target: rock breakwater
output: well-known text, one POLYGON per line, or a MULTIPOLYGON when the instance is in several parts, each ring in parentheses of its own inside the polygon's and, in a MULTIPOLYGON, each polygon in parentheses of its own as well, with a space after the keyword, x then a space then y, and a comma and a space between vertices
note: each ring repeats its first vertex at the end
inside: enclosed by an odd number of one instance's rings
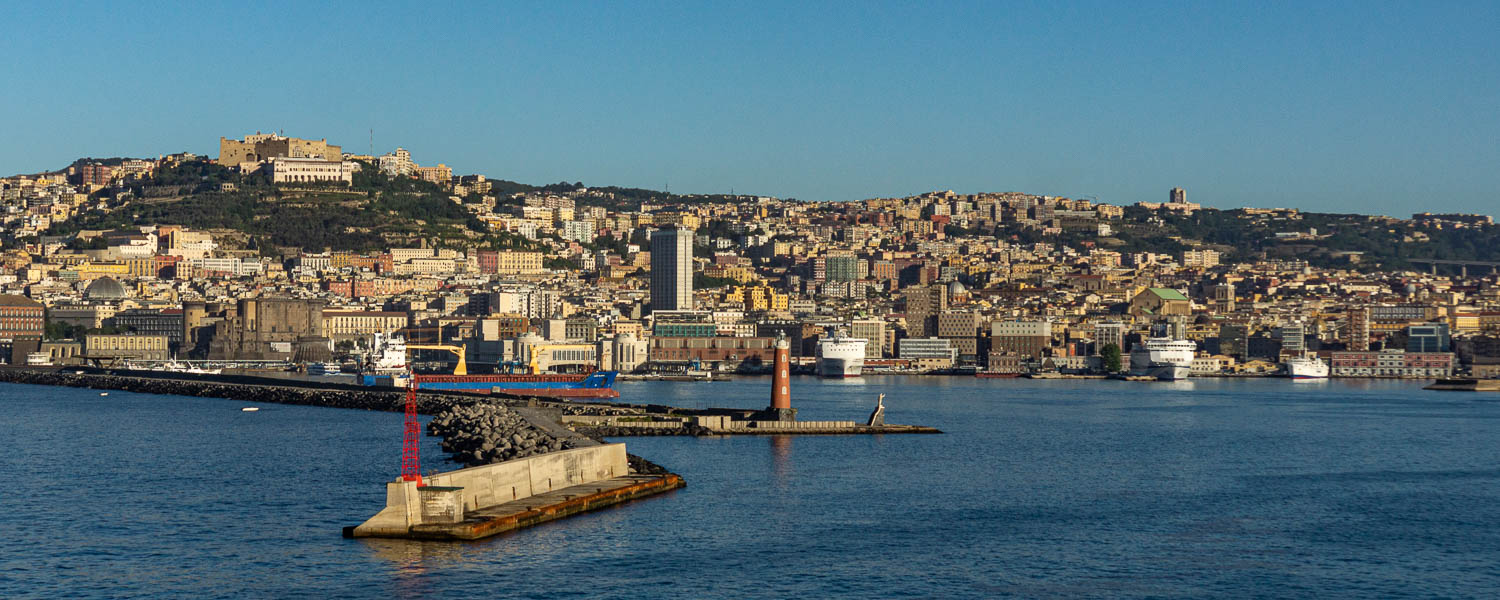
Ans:
MULTIPOLYGON (((404 411, 405 393, 397 390, 368 389, 333 389, 287 385, 249 384, 197 379, 174 379, 86 373, 81 374, 56 371, 31 371, 0 369, 0 382, 128 391, 141 393, 223 398, 247 402, 283 404, 394 412, 404 411)), ((418 394, 418 411, 423 414, 435 414, 453 407, 477 402, 474 398, 433 394, 418 394)))
POLYGON ((577 442, 558 438, 532 423, 510 408, 495 404, 475 404, 464 406, 453 406, 436 415, 428 424, 428 434, 443 437, 442 449, 449 453, 452 461, 471 466, 489 464, 577 447, 577 442))

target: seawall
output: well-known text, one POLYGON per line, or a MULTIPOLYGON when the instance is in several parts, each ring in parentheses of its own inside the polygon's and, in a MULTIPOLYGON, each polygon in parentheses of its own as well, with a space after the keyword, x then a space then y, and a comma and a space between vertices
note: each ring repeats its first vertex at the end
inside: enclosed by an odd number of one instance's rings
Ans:
POLYGON ((601 444, 435 474, 426 478, 424 487, 415 482, 399 481, 387 483, 387 505, 363 524, 345 529, 346 537, 382 537, 445 540, 473 540, 676 489, 685 485, 678 475, 639 473, 630 463, 623 444, 601 444))
MULTIPOLYGON (((249 402, 286 404, 395 412, 404 410, 405 392, 335 384, 313 386, 287 380, 227 375, 174 377, 140 373, 123 374, 91 372, 76 373, 71 370, 33 370, 9 368, 0 370, 0 382, 126 391, 142 393, 224 398, 249 402)), ((418 395, 418 410, 424 414, 433 414, 455 405, 472 404, 476 399, 460 396, 423 393, 418 395)))

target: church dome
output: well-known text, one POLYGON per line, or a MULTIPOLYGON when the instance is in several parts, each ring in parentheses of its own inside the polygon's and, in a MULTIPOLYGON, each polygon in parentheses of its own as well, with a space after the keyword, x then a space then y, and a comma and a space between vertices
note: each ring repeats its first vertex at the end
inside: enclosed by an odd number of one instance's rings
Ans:
POLYGON ((89 284, 84 293, 85 300, 117 300, 127 297, 127 292, 122 284, 110 277, 102 277, 95 280, 89 284))
POLYGON ((950 297, 958 296, 967 294, 968 291, 963 284, 956 280, 955 280, 951 282, 950 281, 948 293, 950 297))

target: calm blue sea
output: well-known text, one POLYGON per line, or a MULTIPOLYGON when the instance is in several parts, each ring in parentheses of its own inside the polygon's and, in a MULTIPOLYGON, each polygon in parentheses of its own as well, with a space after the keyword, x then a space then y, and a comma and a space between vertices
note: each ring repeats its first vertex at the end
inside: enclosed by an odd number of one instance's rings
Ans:
MULTIPOLYGON (((382 507, 385 482, 399 473, 400 414, 270 405, 245 414, 237 401, 0 384, 0 598, 313 598, 346 597, 666 598, 1313 597, 1495 597, 1500 578, 1500 394, 1424 392, 1413 382, 1292 382, 1284 380, 1202 380, 1170 384, 941 378, 869 377, 856 381, 794 380, 793 401, 807 419, 864 419, 879 392, 887 393, 888 421, 939 426, 946 435, 626 439, 630 449, 685 476, 687 489, 474 544, 343 540, 339 528, 361 522, 382 507)), ((625 401, 760 408, 767 403, 769 380, 750 378, 727 383, 621 383, 625 401)), ((431 468, 445 468, 433 439, 423 455, 431 468)))

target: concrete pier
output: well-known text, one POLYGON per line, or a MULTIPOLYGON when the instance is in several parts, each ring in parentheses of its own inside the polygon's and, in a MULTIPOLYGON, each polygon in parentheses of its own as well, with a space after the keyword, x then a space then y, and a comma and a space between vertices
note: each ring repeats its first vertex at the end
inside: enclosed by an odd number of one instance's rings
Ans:
POLYGON ((1446 379, 1440 379, 1424 387, 1423 390, 1452 391, 1479 391, 1500 392, 1500 379, 1451 378, 1446 379))
POLYGON ((428 486, 419 488, 415 482, 394 481, 387 484, 387 506, 365 523, 345 530, 345 536, 448 540, 473 540, 673 490, 686 485, 678 475, 631 473, 623 443, 596 445, 463 469, 427 476, 428 486))
POLYGON ((563 415, 561 421, 575 430, 596 437, 699 435, 762 435, 785 434, 799 435, 860 434, 934 434, 942 432, 936 428, 912 425, 886 424, 869 425, 850 421, 791 421, 755 419, 759 411, 741 411, 747 414, 689 415, 604 415, 563 415))

